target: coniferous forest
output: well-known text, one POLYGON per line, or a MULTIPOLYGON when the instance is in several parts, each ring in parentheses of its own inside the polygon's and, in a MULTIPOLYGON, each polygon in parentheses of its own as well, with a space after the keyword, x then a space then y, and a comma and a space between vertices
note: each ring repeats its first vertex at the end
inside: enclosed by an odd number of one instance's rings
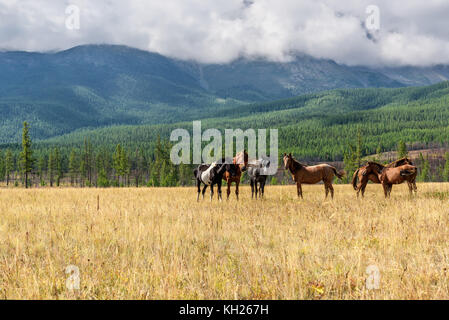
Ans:
MULTIPOLYGON (((346 182, 357 167, 368 158, 386 162, 393 159, 385 159, 381 154, 397 150, 396 156, 405 156, 414 150, 424 150, 414 159, 420 170, 418 181, 449 181, 449 82, 443 82, 429 87, 414 87, 394 89, 342 89, 304 95, 283 100, 217 109, 215 116, 202 119, 202 129, 213 128, 270 129, 275 128, 279 129, 279 156, 284 152, 291 152, 300 161, 309 164, 321 162, 336 162, 347 171, 346 182), (428 150, 440 150, 437 156, 428 150)), ((194 166, 185 164, 174 166, 169 157, 172 144, 169 140, 170 132, 177 127, 192 130, 192 122, 151 125, 112 126, 95 129, 85 129, 43 140, 32 138, 40 129, 33 126, 33 120, 24 124, 21 142, 0 145, 0 179, 5 185, 26 186, 53 186, 68 185, 85 187, 132 186, 181 186, 193 184, 192 170, 194 166)), ((288 177, 280 170, 279 175, 271 179, 271 183, 288 183, 288 177)))

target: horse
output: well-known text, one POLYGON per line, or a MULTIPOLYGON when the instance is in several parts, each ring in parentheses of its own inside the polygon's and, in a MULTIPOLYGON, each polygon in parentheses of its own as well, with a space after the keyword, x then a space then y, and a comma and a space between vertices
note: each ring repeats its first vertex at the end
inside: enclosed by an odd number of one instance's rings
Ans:
POLYGON ((413 194, 413 191, 417 191, 415 182, 417 173, 417 167, 409 164, 405 164, 400 166, 394 167, 386 167, 375 162, 368 162, 366 170, 363 174, 366 176, 372 173, 376 174, 379 180, 382 185, 384 190, 384 194, 385 198, 390 197, 393 184, 400 184, 407 180, 409 189, 410 194, 413 194))
POLYGON ((344 177, 345 173, 343 170, 338 172, 336 168, 328 164, 322 164, 311 166, 309 166, 302 164, 292 157, 291 153, 288 155, 284 153, 283 162, 284 160, 284 169, 289 170, 292 175, 293 179, 296 183, 297 187, 297 193, 299 197, 303 198, 302 192, 302 188, 301 184, 315 184, 321 181, 323 181, 325 188, 325 197, 326 199, 330 190, 332 199, 334 195, 334 190, 332 184, 334 177, 334 175, 341 179, 344 177))
POLYGON ((261 159, 250 161, 247 168, 248 174, 250 178, 250 182, 252 194, 252 198, 254 198, 254 192, 256 199, 259 191, 260 198, 263 198, 264 192, 265 183, 268 176, 266 171, 270 164, 270 160, 262 158, 261 159), (259 182, 259 188, 257 187, 259 182))
POLYGON ((237 200, 239 199, 239 185, 242 173, 242 172, 246 171, 246 168, 248 164, 248 155, 245 149, 237 154, 233 159, 233 166, 228 167, 230 170, 226 170, 222 178, 227 182, 227 198, 228 200, 231 192, 231 184, 235 181, 236 188, 235 192, 237 200))
POLYGON ((196 180, 197 190, 197 200, 198 202, 201 190, 201 183, 203 183, 204 187, 202 191, 203 200, 206 189, 209 185, 211 190, 210 197, 211 202, 214 194, 213 187, 217 183, 218 194, 218 198, 221 202, 222 198, 222 193, 221 188, 223 175, 226 170, 229 169, 229 164, 224 163, 220 165, 215 162, 210 165, 204 164, 199 165, 193 172, 196 180))
MULTIPOLYGON (((357 192, 357 197, 359 197, 360 190, 362 193, 362 197, 364 197, 365 188, 368 183, 368 181, 372 181, 373 183, 380 184, 380 182, 377 175, 373 173, 366 175, 364 173, 368 165, 364 165, 356 170, 353 175, 352 182, 353 187, 357 192)), ((397 167, 406 164, 414 165, 408 158, 404 157, 384 166, 388 168, 397 167)), ((417 190, 416 181, 407 181, 408 185, 410 189, 417 190)), ((384 165, 379 164, 378 165, 382 166, 384 165)))

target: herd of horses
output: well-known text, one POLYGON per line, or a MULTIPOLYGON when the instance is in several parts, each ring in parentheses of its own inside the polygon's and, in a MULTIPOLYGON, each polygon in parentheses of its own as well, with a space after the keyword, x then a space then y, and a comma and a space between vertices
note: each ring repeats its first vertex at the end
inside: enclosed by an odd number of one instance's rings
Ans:
MULTIPOLYGON (((252 198, 263 198, 268 169, 270 165, 269 157, 249 161, 247 152, 243 150, 236 155, 232 160, 223 158, 220 162, 215 162, 211 164, 201 164, 194 171, 197 189, 197 202, 202 194, 203 200, 207 187, 210 187, 210 201, 213 197, 215 184, 217 187, 218 199, 222 201, 222 193, 221 189, 223 179, 227 184, 227 199, 229 199, 232 183, 235 183, 235 193, 238 201, 239 195, 239 185, 243 172, 247 171, 250 181, 252 193, 252 198)), ((358 196, 360 192, 364 196, 366 186, 369 181, 382 185, 386 199, 390 196, 393 185, 407 182, 410 193, 417 192, 416 182, 417 168, 408 158, 402 158, 387 165, 383 165, 373 161, 369 161, 354 172, 352 179, 352 185, 358 196)), ((290 172, 297 187, 297 195, 302 198, 302 184, 315 184, 323 181, 325 189, 325 198, 330 192, 332 199, 334 195, 334 189, 332 185, 335 176, 340 180, 346 175, 343 170, 339 171, 334 167, 328 164, 321 164, 310 166, 305 165, 296 160, 291 154, 283 154, 284 169, 290 172)))

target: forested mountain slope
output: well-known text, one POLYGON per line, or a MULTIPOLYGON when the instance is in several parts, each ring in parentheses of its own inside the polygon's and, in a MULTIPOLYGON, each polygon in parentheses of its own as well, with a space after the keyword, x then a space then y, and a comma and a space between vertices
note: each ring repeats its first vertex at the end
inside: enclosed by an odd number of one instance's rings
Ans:
MULTIPOLYGON (((411 147, 415 146, 420 148, 428 144, 448 145, 449 139, 449 82, 443 82, 432 86, 391 89, 342 89, 313 94, 304 95, 288 99, 237 107, 229 107, 226 112, 219 113, 219 117, 209 118, 202 121, 203 130, 207 128, 255 128, 279 128, 279 136, 280 150, 292 152, 303 159, 314 160, 341 160, 351 144, 353 145, 358 131, 362 134, 365 155, 372 154, 379 150, 386 151, 395 149, 399 141, 403 140, 411 147)), ((69 134, 43 141, 36 144, 40 148, 57 145, 64 148, 80 147, 88 136, 94 145, 102 145, 112 150, 118 142, 130 150, 141 148, 152 150, 157 137, 167 141, 172 130, 179 127, 192 130, 191 121, 172 124, 129 126, 115 126, 91 130, 82 130, 69 134)))
MULTIPOLYGON (((30 121, 33 138, 43 139, 68 133, 80 129, 105 127, 113 125, 132 125, 172 123, 230 115, 236 113, 249 114, 253 108, 261 108, 265 111, 274 111, 269 108, 281 108, 282 104, 277 102, 242 108, 243 104, 289 98, 302 94, 337 88, 394 87, 429 84, 449 78, 449 69, 446 65, 423 68, 410 67, 378 69, 340 65, 330 60, 317 59, 299 54, 290 62, 273 62, 260 59, 241 59, 225 64, 202 64, 190 61, 182 61, 153 53, 122 46, 102 45, 87 45, 52 53, 14 52, 0 52, 0 144, 19 141, 22 121, 30 121)), ((298 103, 307 97, 293 98, 298 103)), ((370 96, 377 101, 376 92, 370 96)))

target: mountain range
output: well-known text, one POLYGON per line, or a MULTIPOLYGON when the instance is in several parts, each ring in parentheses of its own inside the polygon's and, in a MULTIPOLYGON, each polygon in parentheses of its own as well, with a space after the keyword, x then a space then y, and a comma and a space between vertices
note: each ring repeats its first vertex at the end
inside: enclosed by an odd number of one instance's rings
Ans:
MULTIPOLYGON (((123 46, 105 45, 85 45, 62 51, 44 53, 8 51, 0 52, 0 143, 20 142, 20 129, 24 119, 31 123, 31 133, 35 139, 46 139, 82 129, 92 129, 117 125, 167 124, 226 115, 227 110, 245 110, 247 106, 282 99, 288 99, 299 95, 340 88, 391 88, 428 85, 449 79, 449 66, 439 65, 428 67, 384 67, 378 68, 342 65, 330 60, 318 59, 304 55, 297 55, 289 62, 274 62, 261 59, 241 59, 225 64, 203 64, 192 61, 183 61, 158 54, 123 46)), ((270 102, 264 106, 269 111, 270 102)))

